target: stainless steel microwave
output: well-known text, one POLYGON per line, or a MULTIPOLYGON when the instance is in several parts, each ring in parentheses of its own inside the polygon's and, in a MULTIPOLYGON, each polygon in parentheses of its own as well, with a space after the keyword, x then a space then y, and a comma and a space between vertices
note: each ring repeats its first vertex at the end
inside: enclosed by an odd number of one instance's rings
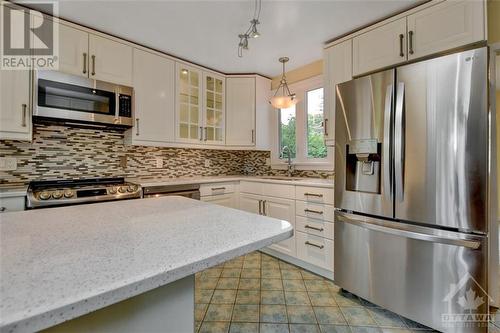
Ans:
POLYGON ((56 71, 35 71, 33 103, 33 116, 35 121, 40 120, 58 121, 69 123, 128 128, 133 126, 133 88, 63 73, 56 71))

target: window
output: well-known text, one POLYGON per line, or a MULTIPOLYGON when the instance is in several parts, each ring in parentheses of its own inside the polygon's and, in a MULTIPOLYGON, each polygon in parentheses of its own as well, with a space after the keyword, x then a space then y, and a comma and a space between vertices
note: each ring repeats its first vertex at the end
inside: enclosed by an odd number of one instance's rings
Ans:
POLYGON ((327 158, 327 149, 324 140, 323 115, 323 88, 320 88, 308 91, 306 96, 307 104, 307 158, 327 158))
POLYGON ((271 164, 273 168, 281 169, 286 168, 286 160, 288 156, 282 156, 283 147, 287 146, 290 149, 292 162, 297 170, 333 170, 333 148, 325 145, 324 130, 323 123, 324 117, 324 93, 322 76, 319 76, 296 83, 290 85, 290 89, 296 94, 299 101, 296 105, 286 109, 279 110, 275 113, 276 125, 276 134, 271 157, 271 164))
POLYGON ((280 120, 279 125, 279 132, 280 140, 279 150, 281 155, 283 147, 287 146, 290 150, 291 158, 296 158, 296 110, 295 105, 291 107, 286 109, 279 110, 279 116, 280 120))

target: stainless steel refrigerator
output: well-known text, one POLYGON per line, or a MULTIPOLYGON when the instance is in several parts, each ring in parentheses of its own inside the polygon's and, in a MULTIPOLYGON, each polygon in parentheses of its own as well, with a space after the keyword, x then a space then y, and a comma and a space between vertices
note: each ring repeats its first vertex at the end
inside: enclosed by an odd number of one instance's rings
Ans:
POLYGON ((335 205, 334 280, 340 287, 378 305, 437 330, 448 332, 486 332, 466 314, 486 314, 494 293, 490 273, 496 270, 498 249, 490 249, 497 235, 495 217, 495 191, 489 185, 494 177, 493 140, 489 140, 495 130, 488 104, 488 51, 485 47, 402 66, 356 79, 336 86, 335 147, 335 205))

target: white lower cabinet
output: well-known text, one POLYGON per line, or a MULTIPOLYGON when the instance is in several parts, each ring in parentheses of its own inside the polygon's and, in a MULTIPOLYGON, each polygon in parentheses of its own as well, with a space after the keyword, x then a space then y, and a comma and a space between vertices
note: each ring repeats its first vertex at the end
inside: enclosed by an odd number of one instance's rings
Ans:
POLYGON ((262 200, 260 196, 252 194, 245 193, 241 193, 240 195, 239 202, 240 209, 248 212, 261 215, 261 207, 262 200))
POLYGON ((325 269, 333 272, 334 249, 332 240, 325 238, 297 231, 296 235, 297 257, 302 260, 325 269))
POLYGON ((6 197, 0 198, 0 213, 7 212, 20 211, 25 210, 25 200, 26 196, 13 196, 11 197, 6 197))
POLYGON ((296 230, 301 232, 318 236, 326 238, 333 240, 334 238, 334 225, 332 222, 311 218, 300 216, 296 216, 296 230))
POLYGON ((209 196, 205 196, 201 197, 201 201, 208 202, 219 205, 231 208, 238 208, 237 205, 237 201, 235 195, 232 193, 228 194, 225 194, 209 196))
MULTIPOLYGON (((295 228, 295 200, 277 198, 273 197, 267 197, 263 196, 262 199, 263 199, 262 208, 264 215, 274 218, 287 221, 295 228)), ((296 256, 295 234, 294 236, 284 241, 272 245, 269 247, 290 256, 296 256)))

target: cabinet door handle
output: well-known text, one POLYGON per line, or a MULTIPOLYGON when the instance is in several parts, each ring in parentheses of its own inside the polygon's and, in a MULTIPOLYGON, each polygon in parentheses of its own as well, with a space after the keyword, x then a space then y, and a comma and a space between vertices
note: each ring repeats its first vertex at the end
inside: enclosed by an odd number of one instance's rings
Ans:
POLYGON ((83 74, 86 74, 87 72, 87 53, 83 53, 83 74))
POLYGON ((322 215, 323 213, 323 211, 312 210, 307 208, 303 210, 305 211, 303 212, 308 213, 313 213, 322 215))
POLYGON ((404 39, 404 35, 402 34, 399 35, 400 43, 400 57, 404 57, 403 46, 404 39))
POLYGON ((139 136, 139 118, 136 118, 136 136, 139 136))
POLYGON ((3 212, 7 211, 6 210, 6 207, 0 207, 0 213, 3 212))
POLYGON ((306 224, 304 228, 310 229, 322 232, 323 231, 325 230, 323 228, 319 228, 312 226, 306 224))
POLYGON ((305 244, 311 246, 316 247, 320 249, 323 249, 324 247, 324 245, 320 245, 312 243, 308 241, 306 241, 305 244))
POLYGON ((225 188, 227 187, 217 187, 215 188, 211 188, 212 191, 223 190, 227 189, 225 188))
POLYGON ((94 76, 96 74, 95 71, 95 57, 96 59, 95 55, 93 55, 91 56, 92 60, 92 73, 90 73, 94 76))
POLYGON ((204 141, 207 141, 208 139, 208 130, 207 129, 209 128, 205 127, 204 128, 205 130, 204 141))
POLYGON ((199 130, 199 140, 202 141, 203 139, 203 128, 201 125, 199 128, 200 132, 199 130))
POLYGON ((264 200, 263 203, 263 215, 266 216, 267 216, 266 207, 266 202, 268 201, 264 200))
POLYGON ((409 52, 410 54, 414 54, 413 45, 413 36, 414 32, 411 30, 408 32, 409 36, 409 52))
POLYGON ((304 192, 304 196, 309 196, 321 198, 323 197, 323 194, 310 193, 306 192, 305 194, 304 192))
POLYGON ((255 143, 255 131, 253 128, 251 131, 251 142, 254 143, 255 143))
POLYGON ((27 126, 26 122, 27 108, 27 104, 22 104, 22 119, 21 123, 22 127, 26 127, 27 126))
POLYGON ((259 215, 262 215, 262 200, 259 200, 259 215))
POLYGON ((328 136, 328 131, 327 127, 328 123, 328 118, 325 118, 323 122, 324 130, 324 136, 328 137, 326 136, 328 136))

